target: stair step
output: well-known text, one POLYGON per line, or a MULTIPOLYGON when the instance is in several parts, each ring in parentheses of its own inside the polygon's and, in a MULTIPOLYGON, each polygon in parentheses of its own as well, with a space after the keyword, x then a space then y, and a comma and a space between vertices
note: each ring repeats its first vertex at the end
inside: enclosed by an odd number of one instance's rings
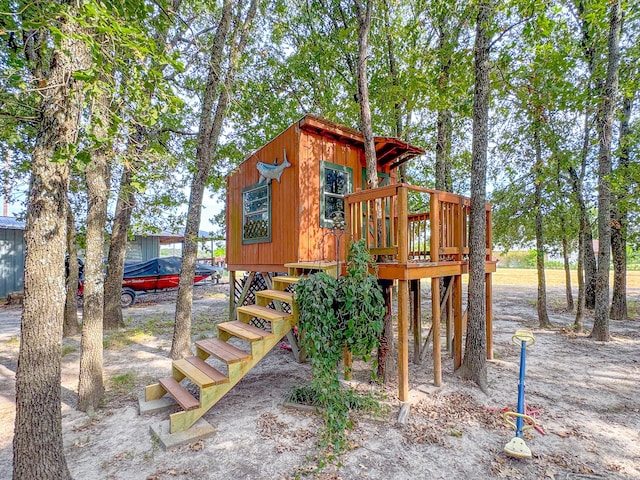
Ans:
POLYGON ((196 409, 200 407, 200 402, 195 398, 172 377, 159 378, 159 383, 180 406, 186 411, 196 409))
POLYGON ((310 261, 306 262, 300 262, 288 263, 284 265, 288 270, 288 276, 300 275, 319 271, 323 271, 330 275, 336 276, 337 272, 337 262, 319 261, 310 261))
POLYGON ((283 290, 288 286, 297 284, 301 277, 295 276, 276 276, 272 278, 272 282, 275 287, 280 286, 279 290, 283 290))
POLYGON ((291 314, 284 312, 278 311, 267 307, 255 305, 248 306, 238 307, 237 311, 239 314, 246 315, 250 319, 255 317, 264 319, 271 322, 276 321, 282 320, 290 316, 291 314))
POLYGON ((256 298, 256 303, 258 303, 258 299, 262 299, 266 303, 265 307, 271 300, 275 300, 291 304, 293 300, 293 294, 291 293, 280 290, 274 290, 268 289, 255 292, 256 298))
POLYGON ((250 354, 240 349, 239 349, 228 343, 216 338, 200 340, 195 342, 197 348, 229 364, 239 362, 251 358, 250 354))
POLYGON ((185 359, 174 360, 172 365, 175 370, 177 370, 202 389, 216 384, 215 380, 207 375, 185 359))
POLYGON ((227 383, 229 382, 229 378, 210 365, 200 358, 196 357, 188 357, 184 360, 186 360, 191 364, 203 372, 209 377, 215 381, 215 384, 227 383))
POLYGON ((218 330, 226 332, 234 336, 250 342, 253 342, 267 338, 272 337, 271 333, 244 323, 237 321, 231 321, 218 324, 217 325, 218 330))

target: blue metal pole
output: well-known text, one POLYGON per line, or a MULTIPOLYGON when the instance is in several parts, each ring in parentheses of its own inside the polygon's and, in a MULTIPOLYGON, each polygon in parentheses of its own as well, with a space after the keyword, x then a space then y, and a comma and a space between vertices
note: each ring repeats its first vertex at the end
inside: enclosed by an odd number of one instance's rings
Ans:
MULTIPOLYGON (((526 342, 521 339, 521 349, 520 370, 518 390, 518 399, 517 412, 522 415, 526 412, 524 412, 525 407, 524 405, 525 383, 525 373, 526 351, 526 342)), ((518 416, 516 422, 516 437, 522 438, 522 431, 524 419, 520 416, 518 416)))

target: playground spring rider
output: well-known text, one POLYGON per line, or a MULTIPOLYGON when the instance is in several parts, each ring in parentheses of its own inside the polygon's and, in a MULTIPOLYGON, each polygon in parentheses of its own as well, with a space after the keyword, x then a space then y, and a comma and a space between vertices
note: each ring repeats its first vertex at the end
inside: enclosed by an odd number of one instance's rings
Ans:
POLYGON ((516 435, 504 446, 504 452, 511 456, 519 458, 531 458, 531 451, 527 446, 522 437, 524 431, 535 427, 535 421, 532 417, 525 414, 525 404, 524 400, 525 386, 525 371, 526 349, 534 344, 535 340, 531 331, 523 329, 517 331, 512 337, 513 342, 521 347, 520 371, 519 376, 517 412, 508 412, 504 413, 503 417, 508 424, 516 428, 516 435), (512 417, 516 419, 514 424, 512 417))

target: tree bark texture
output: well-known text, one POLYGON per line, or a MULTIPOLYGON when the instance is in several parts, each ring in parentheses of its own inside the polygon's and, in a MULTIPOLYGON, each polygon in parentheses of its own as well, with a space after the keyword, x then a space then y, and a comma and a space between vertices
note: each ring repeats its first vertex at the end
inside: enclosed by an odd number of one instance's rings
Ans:
POLYGON ((68 264, 66 283, 66 290, 63 332, 63 337, 68 337, 76 335, 80 332, 80 328, 78 324, 78 296, 79 274, 78 256, 76 240, 76 230, 73 211, 67 200, 67 214, 66 218, 67 226, 67 266, 68 264))
POLYGON ((435 169, 436 173, 435 184, 435 188, 439 190, 451 192, 453 188, 451 174, 451 145, 453 118, 452 110, 444 109, 438 110, 437 125, 437 133, 436 152, 435 169))
POLYGON ((125 164, 122 171, 116 208, 110 239, 104 289, 104 299, 103 328, 108 330, 124 328, 122 309, 120 304, 126 252, 127 236, 132 214, 136 201, 134 189, 132 185, 133 173, 130 165, 125 164))
MULTIPOLYGON (((136 192, 132 185, 135 173, 144 156, 149 140, 154 130, 138 125, 133 136, 134 152, 133 159, 124 165, 120 183, 116 209, 109 246, 108 258, 104 289, 104 317, 103 326, 105 330, 124 328, 124 324, 121 306, 122 283, 126 253, 127 236, 136 202, 136 192)), ((154 37, 157 44, 162 46, 166 43, 169 26, 167 22, 163 22, 161 27, 156 27, 154 37)), ((182 0, 172 0, 170 9, 165 10, 161 15, 175 13, 179 11, 182 0)), ((148 97, 153 100, 155 92, 154 87, 150 85, 147 89, 148 97)), ((154 65, 160 71, 164 70, 162 66, 154 65)))
MULTIPOLYGON (((623 320, 628 318, 626 277, 627 273, 626 237, 627 233, 627 210, 624 204, 624 191, 615 196, 615 202, 612 206, 612 252, 614 271, 614 281, 610 315, 610 319, 623 320)), ((629 166, 630 134, 630 128, 629 124, 631 117, 633 96, 624 96, 619 137, 619 146, 620 150, 618 168, 624 176, 629 166)))
MULTIPOLYGON (((389 18, 389 10, 390 12, 389 0, 384 0, 384 11, 385 33, 388 60, 389 72, 392 81, 392 85, 398 90, 400 86, 400 81, 395 51, 394 40, 389 18)), ((397 99, 394 102, 393 116, 394 120, 393 129, 393 133, 396 138, 403 138, 404 133, 403 122, 403 113, 402 102, 397 99)), ((400 174, 400 182, 404 182, 404 176, 406 172, 400 174)), ((401 167, 407 165, 403 164, 401 167)))
POLYGON ((574 330, 580 334, 583 330, 585 311, 585 304, 584 255, 584 251, 583 247, 584 237, 579 234, 579 241, 577 265, 578 293, 578 298, 574 323, 574 330))
POLYGON ((598 123, 599 138, 598 199, 598 231, 599 245, 597 273, 595 311, 593 329, 591 335, 595 340, 610 341, 609 324, 610 296, 609 289, 609 277, 611 254, 611 187, 610 183, 612 131, 618 86, 619 58, 619 43, 621 24, 621 0, 611 0, 610 27, 608 42, 608 55, 607 74, 598 123))
POLYGON ((370 106, 367 69, 369 34, 371 26, 371 20, 373 0, 366 0, 363 4, 362 0, 354 0, 356 8, 358 24, 358 41, 357 74, 358 96, 360 111, 360 118, 361 128, 364 139, 364 147, 367 169, 367 182, 370 188, 376 188, 378 184, 377 161, 374 139, 370 106))
POLYGON ((380 281, 381 286, 385 303, 385 311, 383 331, 380 337, 380 345, 378 349, 377 362, 378 362, 377 371, 377 378, 385 384, 397 377, 397 368, 395 348, 392 309, 392 300, 393 282, 387 281, 380 281))
POLYGON ((493 2, 484 0, 478 6, 474 52, 475 85, 474 90, 471 191, 469 245, 468 319, 464 358, 460 371, 462 377, 476 382, 484 392, 487 388, 486 351, 486 302, 485 294, 486 212, 485 207, 489 104, 490 82, 489 84, 490 64, 489 54, 490 40, 489 28, 493 17, 493 2))
POLYGON ((16 412, 13 445, 13 478, 17 480, 70 479, 63 450, 61 416, 61 346, 65 299, 65 268, 67 201, 69 174, 68 146, 76 141, 82 100, 80 83, 72 78, 73 71, 87 67, 86 47, 81 40, 73 37, 78 28, 69 19, 74 15, 69 12, 57 26, 62 34, 61 42, 53 52, 47 77, 36 79, 50 86, 41 90, 37 133, 32 156, 31 175, 25 234, 25 295, 22 314, 21 343, 16 374, 16 412), (53 161, 57 157, 63 161, 53 161))
POLYGON ((537 122, 534 126, 533 138, 535 151, 534 182, 535 182, 534 200, 535 222, 536 250, 536 261, 538 285, 537 292, 537 311, 540 328, 545 328, 551 326, 548 316, 546 290, 546 283, 544 261, 545 250, 544 245, 542 202, 542 192, 543 188, 542 177, 542 148, 539 128, 541 126, 537 122))
MULTIPOLYGON (((571 270, 570 266, 569 253, 569 244, 568 239, 563 232, 562 241, 562 247, 563 263, 565 274, 565 290, 567 307, 567 311, 573 311, 574 307, 574 300, 572 290, 571 270)), ((561 218, 561 228, 564 233, 565 230, 564 226, 565 224, 564 218, 561 218)))
MULTIPOLYGON (((580 195, 578 199, 580 205, 581 223, 580 228, 583 242, 584 292, 585 307, 591 309, 595 308, 597 265, 593 245, 593 238, 591 226, 588 216, 588 211, 583 199, 583 182, 591 143, 590 126, 590 120, 593 104, 588 101, 585 110, 585 118, 582 150, 581 154, 580 195)), ((581 24, 581 31, 582 35, 581 46, 587 65, 590 77, 587 87, 587 99, 597 98, 601 94, 602 80, 597 68, 597 57, 598 51, 595 45, 594 34, 588 17, 590 8, 586 0, 578 0, 576 5, 581 24)))
MULTIPOLYGON (((583 327, 586 305, 586 288, 587 278, 585 264, 585 259, 587 256, 587 243, 590 242, 590 235, 587 235, 591 228, 588 219, 587 207, 584 200, 583 189, 584 162, 582 172, 579 176, 575 169, 569 168, 569 172, 572 188, 578 204, 580 217, 578 239, 578 256, 577 265, 578 287, 578 299, 574 327, 576 331, 581 332, 583 327)), ((588 136, 586 132, 588 129, 588 113, 585 111, 585 135, 584 139, 588 141, 588 136)), ((583 162, 586 161, 585 147, 589 147, 583 143, 583 162)), ((591 253, 593 252, 591 247, 591 253)))
POLYGON ((230 91, 233 84, 237 61, 245 47, 253 20, 257 10, 257 0, 252 0, 243 23, 238 12, 234 20, 234 30, 230 40, 228 69, 224 78, 220 75, 232 14, 232 2, 224 1, 221 18, 218 24, 209 62, 210 68, 204 94, 196 155, 196 171, 192 180, 182 257, 182 267, 180 276, 176 309, 174 332, 170 357, 176 359, 191 355, 191 321, 193 282, 197 255, 197 242, 204 191, 212 165, 230 96, 230 91))
POLYGON ((103 341, 104 283, 103 262, 105 242, 104 234, 106 226, 110 171, 110 145, 108 141, 110 118, 109 106, 110 98, 108 92, 100 92, 94 100, 91 121, 95 137, 102 144, 92 152, 91 160, 85 168, 85 177, 87 192, 87 213, 83 318, 78 395, 78 409, 87 412, 96 411, 104 395, 103 370, 103 341))

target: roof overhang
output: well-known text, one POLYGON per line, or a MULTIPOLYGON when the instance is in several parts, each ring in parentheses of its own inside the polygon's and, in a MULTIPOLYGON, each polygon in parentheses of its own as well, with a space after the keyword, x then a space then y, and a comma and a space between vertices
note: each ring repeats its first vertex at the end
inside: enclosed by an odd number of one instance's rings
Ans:
MULTIPOLYGON (((390 165, 390 169, 394 169, 411 159, 426 152, 423 149, 409 144, 399 139, 392 137, 374 137, 375 147, 378 165, 382 167, 390 165)), ((353 145, 364 149, 364 138, 362 133, 358 131, 312 115, 306 115, 297 123, 300 129, 336 139, 344 143, 353 145)))

